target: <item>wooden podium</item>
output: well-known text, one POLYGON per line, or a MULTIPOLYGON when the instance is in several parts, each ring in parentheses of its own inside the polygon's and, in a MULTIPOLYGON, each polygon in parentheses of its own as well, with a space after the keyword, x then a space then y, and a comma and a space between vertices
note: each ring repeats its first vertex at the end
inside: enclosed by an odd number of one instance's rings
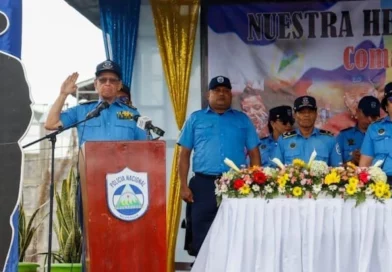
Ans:
POLYGON ((90 272, 102 271, 109 272, 127 272, 131 271, 156 272, 166 272, 166 168, 165 141, 128 141, 126 142, 86 142, 81 150, 79 165, 82 189, 84 236, 86 247, 86 269, 90 272))

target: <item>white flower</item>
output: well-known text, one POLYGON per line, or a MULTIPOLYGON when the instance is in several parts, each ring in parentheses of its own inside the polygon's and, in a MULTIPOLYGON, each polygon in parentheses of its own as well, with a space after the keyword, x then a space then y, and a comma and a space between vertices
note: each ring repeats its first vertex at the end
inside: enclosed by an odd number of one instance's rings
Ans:
POLYGON ((240 172, 240 170, 234 163, 234 162, 227 158, 225 158, 224 161, 224 163, 232 169, 238 172, 240 172))
POLYGON ((281 170, 285 169, 285 167, 281 161, 277 158, 275 158, 270 161, 274 162, 281 170))
POLYGON ((260 186, 255 184, 255 185, 252 186, 252 190, 256 192, 260 191, 260 186))
POLYGON ((378 181, 386 182, 387 181, 387 177, 385 173, 378 167, 373 166, 369 167, 369 173, 371 177, 371 179, 377 182, 378 181))
POLYGON ((317 153, 316 151, 315 148, 311 154, 310 158, 308 162, 308 165, 311 166, 313 164, 315 157, 316 159, 317 153))
POLYGON ((275 176, 273 175, 277 174, 278 171, 274 168, 270 167, 266 167, 262 169, 264 170, 263 171, 266 176, 275 176))
POLYGON ((332 192, 333 191, 337 190, 338 186, 337 188, 337 185, 330 185, 329 188, 332 192))
POLYGON ((285 188, 283 187, 284 188, 280 187, 279 186, 278 190, 280 194, 285 194, 285 188))
POLYGON ((222 195, 222 193, 220 189, 218 188, 220 187, 216 187, 215 190, 215 195, 220 196, 222 195))
POLYGON ((366 196, 367 195, 371 195, 373 192, 373 191, 371 187, 367 187, 365 191, 366 196))
POLYGON ((316 184, 312 186, 313 190, 313 192, 317 194, 321 191, 322 187, 322 185, 320 184, 316 184))
POLYGON ((226 193, 228 190, 228 188, 226 184, 222 184, 220 187, 220 191, 223 193, 226 193))
POLYGON ((300 183, 302 186, 306 185, 307 181, 306 179, 302 179, 300 182, 300 183))
POLYGON ((323 161, 320 161, 316 160, 318 161, 313 161, 310 168, 310 174, 316 176, 323 176, 327 174, 328 174, 329 170, 327 163, 323 161))
POLYGON ((266 185, 265 187, 265 191, 268 193, 272 193, 273 191, 272 187, 270 185, 266 185))

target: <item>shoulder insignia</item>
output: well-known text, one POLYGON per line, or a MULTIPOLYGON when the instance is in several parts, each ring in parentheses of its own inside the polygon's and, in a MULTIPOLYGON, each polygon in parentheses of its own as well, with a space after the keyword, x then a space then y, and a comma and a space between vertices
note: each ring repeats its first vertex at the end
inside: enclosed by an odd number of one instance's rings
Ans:
POLYGON ((282 136, 283 139, 289 138, 297 135, 297 133, 294 129, 293 131, 283 133, 282 136))
POLYGON ((97 100, 90 100, 88 101, 87 101, 79 103, 81 105, 86 105, 94 103, 97 103, 99 101, 97 100))
POLYGON ((319 132, 320 130, 320 134, 325 135, 333 136, 335 135, 331 132, 327 130, 320 129, 319 132))
POLYGON ((121 102, 121 104, 125 105, 134 110, 137 110, 137 108, 132 105, 131 105, 121 102))

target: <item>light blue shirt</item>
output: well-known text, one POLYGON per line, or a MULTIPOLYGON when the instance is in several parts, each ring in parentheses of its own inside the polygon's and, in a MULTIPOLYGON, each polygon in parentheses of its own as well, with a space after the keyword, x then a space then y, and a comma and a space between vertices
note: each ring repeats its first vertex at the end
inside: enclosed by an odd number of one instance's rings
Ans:
POLYGON ((363 140, 365 136, 365 133, 359 130, 360 129, 356 126, 348 128, 347 128, 340 131, 339 135, 336 138, 337 141, 342 152, 342 158, 344 163, 352 160, 352 152, 355 150, 360 150, 362 145, 363 140))
POLYGON ((285 164, 291 164, 294 159, 300 159, 306 162, 310 160, 311 153, 315 150, 317 154, 316 160, 324 161, 330 166, 339 166, 342 162, 340 147, 332 133, 327 131, 314 128, 312 134, 307 138, 304 137, 298 129, 285 133, 278 138, 278 145, 275 152, 275 157, 281 160, 285 164))
POLYGON ((268 136, 260 139, 260 143, 259 147, 261 158, 261 162, 263 167, 276 167, 276 165, 271 161, 274 157, 275 151, 277 147, 277 143, 272 136, 272 135, 268 136))
POLYGON ((208 108, 197 111, 192 113, 184 125, 181 132, 178 142, 179 145, 187 148, 193 150, 193 171, 200 173, 212 175, 218 175, 229 170, 228 166, 224 163, 224 158, 229 158, 239 167, 246 164, 246 153, 243 149, 251 150, 255 148, 259 145, 259 139, 255 128, 248 116, 238 110, 230 109, 223 114, 219 114, 208 108))
MULTIPOLYGON (((136 126, 136 122, 131 119, 133 115, 139 115, 138 111, 131 107, 117 100, 108 107, 108 108, 101 111, 100 116, 91 119, 86 122, 82 123, 77 126, 79 145, 81 145, 87 141, 116 141, 139 140, 143 140, 147 139, 146 132, 136 126), (126 119, 120 115, 129 112, 132 116, 126 119)), ((84 103, 68 109, 60 114, 60 119, 64 127, 66 127, 85 119, 87 114, 96 108, 100 101, 94 101, 92 102, 84 103)))
POLYGON ((392 174, 392 122, 389 116, 388 116, 373 123, 369 126, 364 138, 361 149, 361 154, 368 156, 373 157, 372 165, 379 160, 383 160, 382 170, 390 177, 392 174))

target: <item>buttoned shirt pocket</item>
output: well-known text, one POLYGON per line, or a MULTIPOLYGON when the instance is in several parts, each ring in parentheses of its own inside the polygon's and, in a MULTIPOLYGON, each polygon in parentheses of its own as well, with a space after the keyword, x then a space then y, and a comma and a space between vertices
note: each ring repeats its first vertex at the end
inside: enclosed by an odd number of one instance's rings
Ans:
POLYGON ((85 122, 85 124, 82 123, 81 126, 85 125, 87 127, 100 127, 101 125, 101 120, 97 118, 92 118, 94 119, 91 119, 85 122))
POLYGON ((284 163, 287 164, 291 164, 294 159, 302 159, 301 157, 301 153, 299 148, 297 147, 299 146, 291 147, 290 146, 290 145, 293 146, 293 144, 291 144, 285 149, 284 154, 284 163))
POLYGON ((202 141, 212 137, 214 134, 214 125, 211 123, 200 123, 195 126, 195 142, 202 141))
MULTIPOLYGON (((323 147, 319 147, 316 149, 317 157, 316 155, 316 160, 318 160, 323 161, 327 163, 329 162, 330 152, 326 146, 321 146, 323 147)), ((334 147, 332 148, 336 148, 336 144, 332 146, 334 147)))
POLYGON ((234 131, 233 132, 232 134, 234 138, 233 140, 239 143, 245 143, 245 142, 247 135, 247 128, 245 124, 239 123, 235 123, 233 126, 234 131))
POLYGON ((136 123, 127 119, 118 119, 115 121, 114 132, 116 135, 116 139, 123 140, 134 140, 135 136, 136 123))
POLYGON ((375 156, 382 154, 387 154, 389 150, 387 150, 392 148, 388 146, 387 141, 388 143, 388 138, 384 135, 379 135, 375 137, 374 142, 374 148, 375 156))

